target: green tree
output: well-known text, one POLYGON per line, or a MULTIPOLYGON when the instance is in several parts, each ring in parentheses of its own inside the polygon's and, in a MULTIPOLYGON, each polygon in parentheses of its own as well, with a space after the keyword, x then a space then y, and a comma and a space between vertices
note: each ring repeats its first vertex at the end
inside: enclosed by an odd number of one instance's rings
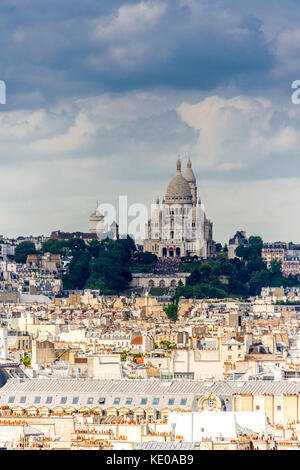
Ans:
POLYGON ((263 241, 261 237, 259 236, 250 236, 249 239, 249 243, 252 247, 256 248, 257 252, 257 253, 260 257, 261 254, 261 251, 263 247, 263 241))
POLYGON ((124 361, 126 360, 129 354, 129 351, 127 350, 123 350, 120 356, 121 360, 124 361))
POLYGON ((20 243, 19 243, 15 249, 15 261, 18 263, 26 263, 27 256, 31 254, 36 254, 37 252, 36 248, 34 243, 30 241, 24 241, 20 243))
POLYGON ((273 261, 272 259, 270 266, 270 270, 269 268, 272 277, 275 278, 281 278, 282 274, 282 264, 281 260, 278 260, 274 259, 273 261))
POLYGON ((186 281, 188 286, 192 286, 197 284, 201 281, 202 277, 202 276, 199 270, 198 269, 194 269, 191 273, 190 275, 187 279, 187 281, 186 281))
POLYGON ((176 321, 177 320, 177 316, 178 306, 175 304, 169 304, 164 310, 167 315, 169 319, 176 321))
POLYGON ((134 241, 128 234, 126 238, 122 238, 120 239, 121 243, 126 251, 128 255, 128 259, 129 258, 133 255, 132 254, 136 252, 136 246, 134 241))
POLYGON ((42 243, 42 252, 44 253, 48 252, 54 254, 62 254, 65 250, 66 246, 66 242, 64 240, 50 239, 49 239, 42 243))
POLYGON ((256 271, 252 272, 249 284, 250 286, 250 295, 259 295, 262 287, 269 286, 270 284, 270 273, 266 270, 262 270, 264 271, 256 271))
POLYGON ((147 265, 152 264, 157 262, 157 257, 156 255, 146 251, 147 252, 140 252, 136 255, 139 262, 140 262, 147 265))
POLYGON ((103 294, 119 293, 128 287, 128 285, 132 278, 131 273, 126 269, 125 269, 120 261, 121 259, 116 251, 112 253, 102 253, 98 259, 92 261, 91 266, 91 270, 92 272, 88 282, 88 287, 101 290, 103 294))
POLYGON ((22 361, 25 366, 29 366, 31 363, 31 359, 28 355, 24 355, 26 356, 23 356, 21 360, 22 360, 22 361))
POLYGON ((176 347, 169 342, 171 341, 165 340, 161 340, 159 344, 160 348, 163 349, 173 349, 176 347))
POLYGON ((101 243, 97 240, 93 240, 87 245, 87 249, 90 254, 93 258, 98 258, 99 255, 101 250, 101 243))
POLYGON ((222 251, 222 244, 220 243, 216 243, 216 252, 218 253, 222 251))
POLYGON ((71 251, 72 252, 82 251, 86 250, 86 245, 83 239, 81 238, 72 238, 67 241, 66 245, 71 251))
POLYGON ((239 245, 235 250, 235 254, 236 256, 244 259, 245 255, 245 246, 243 245, 239 245))
POLYGON ((68 273, 63 277, 63 281, 64 289, 83 289, 85 286, 88 279, 90 275, 90 260, 91 258, 88 252, 77 251, 79 252, 75 252, 69 266, 68 273))

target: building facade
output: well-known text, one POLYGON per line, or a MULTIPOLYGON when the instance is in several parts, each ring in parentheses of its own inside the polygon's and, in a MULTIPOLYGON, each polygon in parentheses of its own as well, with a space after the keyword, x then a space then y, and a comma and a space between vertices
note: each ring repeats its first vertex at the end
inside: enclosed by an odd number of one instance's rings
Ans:
POLYGON ((172 179, 167 188, 166 194, 161 205, 158 198, 151 214, 151 218, 148 222, 146 229, 147 238, 144 241, 144 250, 152 253, 160 257, 178 258, 185 256, 197 256, 203 258, 207 258, 215 255, 215 243, 213 240, 213 225, 211 221, 207 219, 200 200, 197 195, 197 188, 196 179, 192 169, 191 160, 188 161, 186 170, 183 177, 181 170, 181 162, 178 158, 177 165, 176 176, 172 179))
POLYGON ((271 265, 271 262, 275 260, 281 262, 281 266, 283 275, 287 277, 291 275, 294 276, 298 276, 300 273, 300 246, 299 244, 280 242, 276 242, 272 243, 264 243, 262 250, 262 257, 266 264, 269 269, 271 265))

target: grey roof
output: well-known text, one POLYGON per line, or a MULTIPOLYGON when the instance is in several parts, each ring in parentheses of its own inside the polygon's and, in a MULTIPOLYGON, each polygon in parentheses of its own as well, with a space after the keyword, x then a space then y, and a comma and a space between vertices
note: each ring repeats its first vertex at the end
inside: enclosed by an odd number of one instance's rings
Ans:
POLYGON ((279 395, 286 393, 300 395, 300 382, 280 381, 258 381, 236 382, 220 381, 214 382, 190 380, 175 380, 168 382, 161 380, 132 380, 128 379, 112 380, 66 379, 50 379, 10 379, 0 389, 0 406, 6 405, 11 406, 21 406, 25 408, 32 405, 37 407, 46 406, 50 408, 57 406, 65 407, 70 406, 78 409, 84 406, 88 408, 100 407, 105 408, 112 407, 119 408, 124 407, 132 409, 138 407, 146 409, 154 406, 158 409, 168 408, 175 409, 181 407, 197 411, 197 399, 202 395, 208 392, 215 394, 225 403, 227 411, 231 409, 232 398, 233 394, 251 393, 255 395, 261 395, 268 393, 279 395), (45 399, 51 395, 52 399, 51 404, 47 404, 45 399), (141 405, 141 398, 147 398, 147 402, 141 405), (153 398, 159 398, 159 402, 153 405, 153 398), (130 405, 125 403, 127 398, 132 398, 130 405), (105 398, 105 403, 99 403, 99 398, 105 398), (186 399, 185 406, 181 405, 181 399, 186 399), (20 398, 26 396, 26 402, 22 403, 20 398), (174 403, 170 406, 169 399, 174 398, 174 403), (35 397, 40 397, 39 403, 35 403, 35 397), (73 404, 73 397, 78 398, 77 403, 73 404), (9 402, 9 397, 14 397, 14 402, 9 402), (119 403, 114 403, 115 398, 120 398, 119 403), (64 397, 63 405, 60 401, 64 397), (87 400, 92 397, 92 402, 87 400))
POLYGON ((247 236, 246 238, 241 231, 237 231, 235 235, 230 239, 229 240, 229 244, 235 244, 235 240, 237 237, 237 240, 238 244, 242 244, 246 246, 250 245, 249 244, 249 240, 248 242, 247 236))

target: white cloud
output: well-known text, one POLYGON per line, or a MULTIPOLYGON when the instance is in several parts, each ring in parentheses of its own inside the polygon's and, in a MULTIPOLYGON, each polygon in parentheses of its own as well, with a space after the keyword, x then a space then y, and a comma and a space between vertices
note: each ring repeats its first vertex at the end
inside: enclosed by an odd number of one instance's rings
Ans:
POLYGON ((166 10, 167 6, 165 3, 161 2, 148 1, 130 5, 124 5, 117 10, 116 14, 103 18, 101 18, 95 21, 96 29, 96 35, 103 39, 119 38, 125 35, 127 36, 139 32, 144 32, 155 25, 158 19, 163 15, 166 10))
POLYGON ((18 111, 12 111, 0 113, 0 135, 2 139, 18 139, 18 140, 30 138, 34 138, 35 135, 39 135, 46 131, 49 121, 45 110, 39 110, 33 111, 22 110, 18 111))
POLYGON ((226 99, 216 96, 205 99, 196 104, 182 103, 177 110, 182 120, 190 126, 199 131, 199 138, 193 153, 199 156, 198 168, 213 168, 218 171, 226 171, 245 167, 257 160, 264 158, 271 158, 275 155, 286 156, 287 152, 298 152, 300 141, 299 133, 297 129, 298 114, 294 110, 290 113, 282 108, 278 110, 270 101, 259 97, 255 98, 243 96, 226 99), (288 122, 283 120, 276 126, 272 123, 279 111, 286 111, 288 122))
POLYGON ((57 155, 71 152, 79 148, 91 139, 96 130, 96 126, 89 120, 85 114, 80 112, 76 117, 74 125, 71 126, 66 133, 52 137, 52 138, 43 139, 33 142, 27 146, 27 151, 39 154, 46 154, 57 155))
POLYGON ((84 99, 77 100, 73 106, 61 106, 53 112, 49 111, 48 116, 45 111, 40 111, 35 118, 34 122, 38 120, 39 115, 43 116, 53 134, 46 138, 38 139, 34 140, 34 134, 32 137, 32 142, 26 146, 26 152, 36 154, 57 156, 75 151, 97 138, 97 132, 100 130, 111 130, 116 127, 130 121, 135 121, 140 118, 158 115, 172 108, 167 99, 155 94, 134 92, 125 94, 121 96, 110 96, 106 94, 84 99), (65 124, 68 124, 64 133, 58 133, 58 130, 53 127, 58 116, 64 116, 65 124))

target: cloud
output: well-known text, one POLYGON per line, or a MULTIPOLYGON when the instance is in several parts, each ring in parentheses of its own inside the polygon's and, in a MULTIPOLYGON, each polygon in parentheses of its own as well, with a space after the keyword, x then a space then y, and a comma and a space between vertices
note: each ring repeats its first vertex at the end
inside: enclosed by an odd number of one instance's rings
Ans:
MULTIPOLYGON (((166 137, 174 125, 173 134, 180 134, 189 127, 182 124, 176 115, 172 101, 166 96, 145 92, 132 92, 116 95, 106 94, 93 96, 92 98, 84 98, 73 101, 67 100, 49 109, 43 108, 36 110, 7 111, 0 114, 0 136, 4 145, 0 149, 0 158, 6 154, 8 144, 13 148, 11 159, 18 159, 20 154, 28 158, 42 158, 46 156, 56 159, 69 156, 80 155, 79 152, 94 151, 99 157, 111 149, 124 153, 130 144, 130 152, 138 152, 139 141, 143 141, 153 148, 158 146, 155 139, 159 140, 160 135, 166 137), (169 124, 163 120, 165 114, 169 114, 169 124), (162 135, 161 128, 164 127, 162 135)), ((179 140, 175 138, 174 143, 179 140)))
POLYGON ((67 154, 75 150, 77 150, 90 139, 96 130, 96 126, 90 121, 85 114, 79 113, 76 117, 75 124, 70 127, 66 133, 51 138, 35 141, 28 145, 27 151, 41 154, 48 154, 52 155, 67 154))
POLYGON ((256 75, 266 70, 271 66, 273 58, 261 29, 259 20, 250 22, 220 6, 219 2, 192 1, 182 2, 176 0, 171 2, 141 2, 133 5, 120 7, 114 15, 94 21, 97 47, 86 60, 86 66, 101 77, 105 86, 109 78, 111 85, 119 88, 158 85, 167 85, 180 88, 211 89, 219 84, 225 84, 255 70, 256 75), (143 19, 137 19, 142 14, 143 19))
POLYGON ((96 35, 101 38, 106 40, 119 38, 123 40, 134 34, 148 31, 156 24, 158 19, 165 13, 167 6, 165 3, 161 2, 147 1, 149 2, 142 2, 135 4, 121 6, 114 14, 95 20, 96 35))
POLYGON ((184 122, 198 131, 199 135, 198 141, 192 150, 193 154, 198 155, 197 166, 201 168, 224 172, 237 169, 246 168, 256 165, 262 160, 269 161, 276 156, 286 159, 288 155, 298 154, 300 139, 297 128, 299 124, 299 111, 291 111, 280 109, 281 117, 277 108, 267 99, 259 97, 255 98, 244 96, 239 96, 227 99, 215 95, 195 104, 183 103, 177 109, 179 115, 184 122))
POLYGON ((286 29, 280 32, 277 37, 275 41, 275 48, 277 60, 277 64, 273 71, 275 76, 279 77, 286 76, 290 76, 292 81, 299 78, 300 62, 299 52, 300 42, 300 28, 291 29, 286 29))
POLYGON ((47 118, 45 110, 38 110, 33 112, 21 111, 15 111, 0 113, 0 135, 2 139, 18 139, 16 140, 31 138, 39 133, 46 131, 47 125, 47 118))
POLYGON ((274 63, 274 54, 264 34, 261 21, 253 15, 251 21, 241 13, 237 13, 218 0, 204 1, 157 0, 129 1, 86 0, 84 5, 78 0, 66 0, 63 5, 57 0, 42 5, 35 0, 16 5, 6 0, 0 7, 1 21, 0 38, 2 46, 1 67, 2 78, 7 82, 8 96, 8 106, 22 106, 21 99, 23 95, 27 107, 28 97, 32 96, 32 106, 40 107, 43 100, 52 104, 68 97, 76 99, 106 92, 113 92, 148 89, 152 87, 167 87, 178 89, 210 90, 220 85, 224 86, 235 82, 242 86, 243 80, 250 76, 253 83, 259 84, 274 63))

